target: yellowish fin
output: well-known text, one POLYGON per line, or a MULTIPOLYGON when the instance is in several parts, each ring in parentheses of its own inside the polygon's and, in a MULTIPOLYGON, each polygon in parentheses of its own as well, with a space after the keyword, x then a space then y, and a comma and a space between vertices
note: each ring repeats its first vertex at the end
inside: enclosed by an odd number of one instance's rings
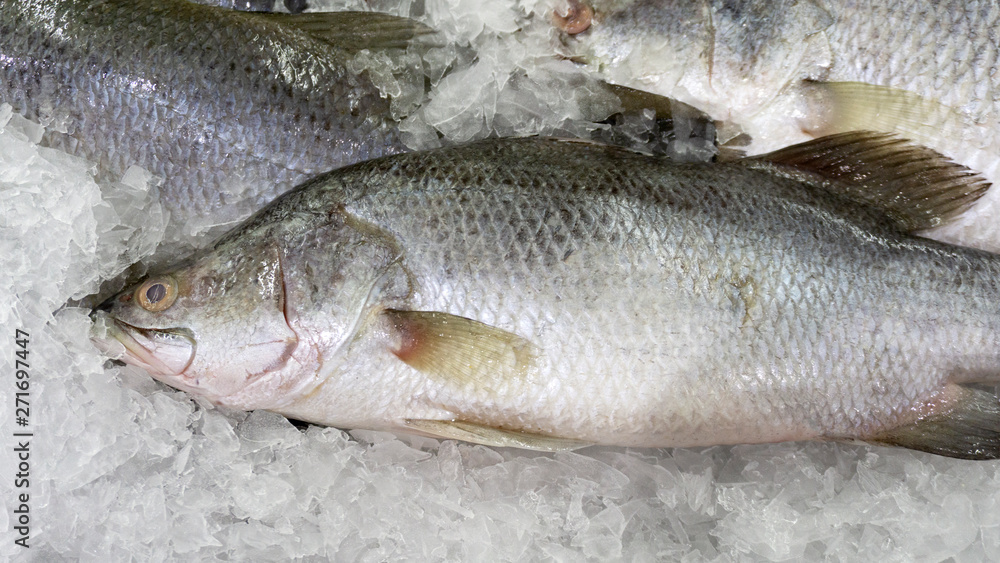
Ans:
POLYGON ((460 386, 473 386, 479 389, 495 391, 506 385, 509 381, 526 379, 533 368, 538 352, 535 346, 520 336, 468 318, 439 312, 387 310, 381 314, 388 320, 392 353, 410 366, 432 377, 460 386))
POLYGON ((868 131, 854 131, 821 138, 743 161, 746 166, 771 168, 779 164, 778 172, 837 193, 851 200, 882 211, 900 231, 909 232, 940 226, 965 211, 986 192, 990 184, 978 174, 932 150, 888 134, 868 131))
POLYGON ((416 419, 410 419, 405 421, 406 426, 412 430, 443 439, 453 439, 495 447, 513 447, 547 451, 560 451, 578 449, 590 445, 585 443, 573 440, 550 437, 545 435, 501 429, 470 422, 416 419))
POLYGON ((956 109, 936 101, 905 90, 859 82, 810 82, 805 86, 810 96, 822 101, 825 106, 824 118, 807 132, 818 136, 822 136, 857 130, 868 130, 899 134, 918 143, 930 145, 944 134, 942 127, 948 123, 960 123, 966 120, 956 109))

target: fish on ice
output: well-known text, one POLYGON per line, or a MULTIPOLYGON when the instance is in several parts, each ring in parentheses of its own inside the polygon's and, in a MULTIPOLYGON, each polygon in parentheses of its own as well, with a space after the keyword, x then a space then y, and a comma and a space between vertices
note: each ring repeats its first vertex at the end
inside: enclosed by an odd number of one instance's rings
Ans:
POLYGON ((995 389, 1000 361, 1000 256, 911 235, 952 220, 989 187, 982 178, 926 149, 884 134, 860 132, 827 137, 760 157, 713 164, 685 164, 593 143, 543 138, 490 139, 459 147, 391 156, 335 170, 284 194, 204 250, 109 299, 93 312, 95 343, 174 387, 236 409, 264 409, 321 425, 412 432, 491 445, 554 449, 593 444, 658 447, 810 440, 858 440, 974 459, 1000 458, 1000 408, 995 389))
MULTIPOLYGON (((861 129, 893 133, 933 149, 984 175, 994 186, 1000 183, 1000 35, 1000 7, 992 0, 963 1, 895 0, 874 3, 855 0, 710 0, 702 2, 663 0, 556 0, 552 18, 560 33, 561 54, 587 66, 610 82, 644 90, 690 104, 720 120, 719 140, 757 155, 819 136, 861 129)), ((968 214, 928 234, 936 239, 1000 251, 1000 188, 993 188, 968 214)))
MULTIPOLYGON (((190 221, 190 230, 241 219, 273 197, 313 175, 343 165, 405 150, 388 101, 366 72, 357 69, 354 58, 361 49, 389 52, 430 30, 408 19, 374 13, 262 14, 235 11, 178 0, 31 0, 0 3, 0 101, 46 127, 42 144, 84 157, 98 165, 98 179, 117 181, 129 166, 138 165, 164 179, 160 197, 178 225, 190 221)), ((414 91, 423 95, 423 75, 414 91)))

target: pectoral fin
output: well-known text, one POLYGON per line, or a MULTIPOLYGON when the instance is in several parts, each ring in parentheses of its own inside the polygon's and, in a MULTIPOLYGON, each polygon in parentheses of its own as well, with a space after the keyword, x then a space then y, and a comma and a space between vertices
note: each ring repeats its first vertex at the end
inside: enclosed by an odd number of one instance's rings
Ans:
POLYGON ((417 21, 393 15, 371 12, 319 12, 294 14, 272 13, 253 13, 248 16, 267 20, 297 29, 341 49, 354 52, 369 49, 406 48, 414 39, 436 33, 433 29, 417 21))
POLYGON ((464 421, 429 420, 423 419, 410 419, 405 421, 406 426, 415 431, 443 439, 453 439, 496 447, 511 447, 547 451, 555 451, 570 450, 585 447, 589 444, 573 440, 550 437, 545 435, 516 431, 506 430, 464 421))
POLYGON ((932 150, 885 133, 855 131, 821 138, 742 161, 748 167, 779 165, 774 170, 883 212, 900 231, 909 232, 927 229, 941 225, 965 211, 986 192, 990 184, 978 174, 932 150))
POLYGON ((857 130, 865 130, 895 133, 923 144, 932 144, 933 140, 948 134, 944 129, 950 123, 962 123, 966 121, 957 110, 934 100, 905 90, 859 82, 810 82, 806 87, 812 96, 825 104, 825 117, 822 125, 810 132, 817 135, 827 135, 857 130))
POLYGON ((510 332, 467 318, 440 312, 388 310, 381 313, 387 322, 391 350, 403 362, 428 375, 455 385, 497 391, 512 382, 526 379, 534 367, 538 352, 535 346, 525 339, 510 332))
POLYGON ((977 460, 1000 459, 1000 400, 994 387, 984 388, 951 384, 946 391, 947 398, 942 401, 939 411, 924 417, 910 424, 887 430, 865 440, 874 444, 904 447, 948 457, 977 460))

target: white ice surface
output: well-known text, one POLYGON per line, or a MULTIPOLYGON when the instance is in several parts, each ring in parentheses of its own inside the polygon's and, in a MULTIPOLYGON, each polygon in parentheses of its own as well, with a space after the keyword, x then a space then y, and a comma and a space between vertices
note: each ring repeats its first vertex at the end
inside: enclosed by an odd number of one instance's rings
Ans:
MULTIPOLYGON (((87 310, 63 305, 92 292, 136 259, 148 255, 165 219, 156 204, 155 181, 134 170, 122 185, 99 187, 91 181, 87 162, 33 145, 21 124, 0 110, 0 274, 3 377, 0 381, 0 427, 6 435, 0 457, 0 560, 164 561, 169 560, 407 560, 788 561, 824 559, 836 561, 1000 560, 1000 464, 947 459, 903 450, 814 443, 679 450, 585 449, 575 453, 537 453, 367 432, 311 427, 303 432, 273 413, 224 413, 155 382, 135 367, 109 367, 89 342, 87 310), (31 333, 31 549, 26 551, 13 544, 14 474, 14 332, 18 327, 31 333)), ((556 107, 552 92, 520 92, 487 65, 465 71, 495 78, 482 89, 489 98, 527 110, 516 119, 481 100, 433 115, 437 126, 469 139, 482 135, 486 117, 513 122, 537 113, 540 96, 556 107)), ((455 31, 499 54, 507 49, 495 33, 509 28, 509 13, 496 7, 476 22, 474 13, 433 16, 433 24, 452 18, 455 31)), ((452 9, 471 0, 426 0, 426 11, 452 9)), ((527 82, 559 81, 560 73, 528 73, 527 82)), ((413 120, 414 131, 428 131, 429 124, 413 120)), ((534 124, 517 121, 510 128, 530 129, 534 124)))

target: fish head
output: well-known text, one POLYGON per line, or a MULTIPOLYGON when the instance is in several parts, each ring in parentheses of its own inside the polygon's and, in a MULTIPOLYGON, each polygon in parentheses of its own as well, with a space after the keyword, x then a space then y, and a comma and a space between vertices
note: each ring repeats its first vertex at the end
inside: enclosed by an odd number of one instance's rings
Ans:
POLYGON ((296 348, 298 339, 286 320, 284 286, 280 256, 275 248, 261 248, 243 252, 211 252, 185 266, 150 276, 106 301, 93 311, 94 327, 91 338, 101 350, 120 353, 122 361, 144 368, 155 378, 173 387, 207 398, 213 402, 241 408, 256 408, 246 402, 248 388, 272 387, 275 374, 280 374, 296 348))
POLYGON ((555 4, 550 18, 557 33, 557 51, 563 56, 596 72, 609 83, 637 89, 683 102, 707 113, 717 120, 741 126, 765 111, 794 112, 799 101, 785 91, 804 80, 822 78, 831 63, 829 43, 824 32, 833 21, 828 12, 813 2, 774 3, 757 0, 695 2, 676 0, 553 0, 555 4), (782 103, 772 108, 779 95, 782 103), (587 26, 580 23, 581 18, 588 20, 587 26))
POLYGON ((709 4, 696 2, 652 0, 554 0, 550 20, 563 47, 561 53, 596 70, 613 73, 616 67, 628 66, 628 72, 638 79, 650 78, 651 73, 665 73, 681 70, 681 65, 697 63, 703 60, 713 38, 709 4))

